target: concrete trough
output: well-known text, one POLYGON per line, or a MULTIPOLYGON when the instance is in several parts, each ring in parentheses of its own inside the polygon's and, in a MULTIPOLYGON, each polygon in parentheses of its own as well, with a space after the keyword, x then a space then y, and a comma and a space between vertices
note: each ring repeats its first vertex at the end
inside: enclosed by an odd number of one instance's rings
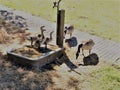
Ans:
POLYGON ((63 49, 61 48, 57 48, 54 50, 50 50, 52 51, 46 52, 44 54, 44 52, 39 56, 35 58, 31 58, 20 54, 18 53, 13 52, 18 49, 11 50, 7 52, 8 60, 15 61, 13 62, 18 63, 22 65, 25 65, 30 66, 28 65, 35 67, 40 67, 46 64, 53 62, 55 59, 56 61, 56 58, 60 57, 63 53, 63 49))

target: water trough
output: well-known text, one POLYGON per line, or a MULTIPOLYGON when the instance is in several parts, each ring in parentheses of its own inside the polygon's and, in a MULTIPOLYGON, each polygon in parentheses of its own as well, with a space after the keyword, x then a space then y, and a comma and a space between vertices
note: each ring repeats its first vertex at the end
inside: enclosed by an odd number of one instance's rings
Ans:
POLYGON ((36 67, 40 67, 44 65, 52 62, 62 55, 63 53, 63 49, 56 46, 57 45, 53 45, 51 46, 56 48, 52 49, 50 48, 47 50, 42 50, 42 52, 39 52, 35 50, 35 53, 32 53, 32 56, 31 53, 27 53, 30 52, 32 52, 33 49, 29 49, 30 48, 25 47, 14 49, 11 50, 7 52, 8 59, 17 63, 24 65, 36 67), (26 49, 26 54, 25 52, 23 53, 22 54, 22 49, 24 49, 24 48, 28 49, 28 51, 26 49), (36 51, 38 55, 34 55, 36 54, 36 51), (32 57, 33 56, 35 57, 32 57))

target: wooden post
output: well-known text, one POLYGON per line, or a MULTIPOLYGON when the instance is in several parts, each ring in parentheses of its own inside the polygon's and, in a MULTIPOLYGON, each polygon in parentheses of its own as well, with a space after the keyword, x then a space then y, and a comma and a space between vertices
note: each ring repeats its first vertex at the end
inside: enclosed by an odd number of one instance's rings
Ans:
POLYGON ((63 37, 64 31, 64 20, 65 14, 65 10, 58 10, 57 17, 57 33, 56 37, 57 37, 56 43, 59 47, 63 48, 63 39, 64 35, 63 37))

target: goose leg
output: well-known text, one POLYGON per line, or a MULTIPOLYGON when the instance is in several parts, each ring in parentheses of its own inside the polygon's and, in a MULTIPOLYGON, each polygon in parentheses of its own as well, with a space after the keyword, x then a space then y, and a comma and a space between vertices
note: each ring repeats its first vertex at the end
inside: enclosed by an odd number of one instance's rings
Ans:
POLYGON ((72 33, 70 33, 70 39, 72 37, 72 33))
POLYGON ((45 49, 47 49, 47 44, 45 44, 45 49))
POLYGON ((30 37, 31 43, 31 47, 33 47, 33 39, 34 38, 30 37))
POLYGON ((40 49, 40 40, 38 43, 38 49, 40 49))
POLYGON ((37 39, 34 44, 34 46, 38 48, 39 50, 40 44, 38 40, 37 39))
POLYGON ((91 53, 91 49, 89 49, 89 56, 91 53))
POLYGON ((33 41, 31 39, 31 45, 33 48, 33 41))
POLYGON ((82 48, 82 54, 84 57, 84 50, 82 48))

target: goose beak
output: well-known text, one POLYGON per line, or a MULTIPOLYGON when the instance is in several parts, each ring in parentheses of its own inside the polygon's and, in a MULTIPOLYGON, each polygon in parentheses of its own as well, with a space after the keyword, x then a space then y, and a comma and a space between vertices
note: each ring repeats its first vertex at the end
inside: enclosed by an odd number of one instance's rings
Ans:
POLYGON ((46 26, 41 26, 40 29, 42 29, 46 26))
POLYGON ((44 25, 40 27, 42 28, 46 27, 44 26, 44 25))

